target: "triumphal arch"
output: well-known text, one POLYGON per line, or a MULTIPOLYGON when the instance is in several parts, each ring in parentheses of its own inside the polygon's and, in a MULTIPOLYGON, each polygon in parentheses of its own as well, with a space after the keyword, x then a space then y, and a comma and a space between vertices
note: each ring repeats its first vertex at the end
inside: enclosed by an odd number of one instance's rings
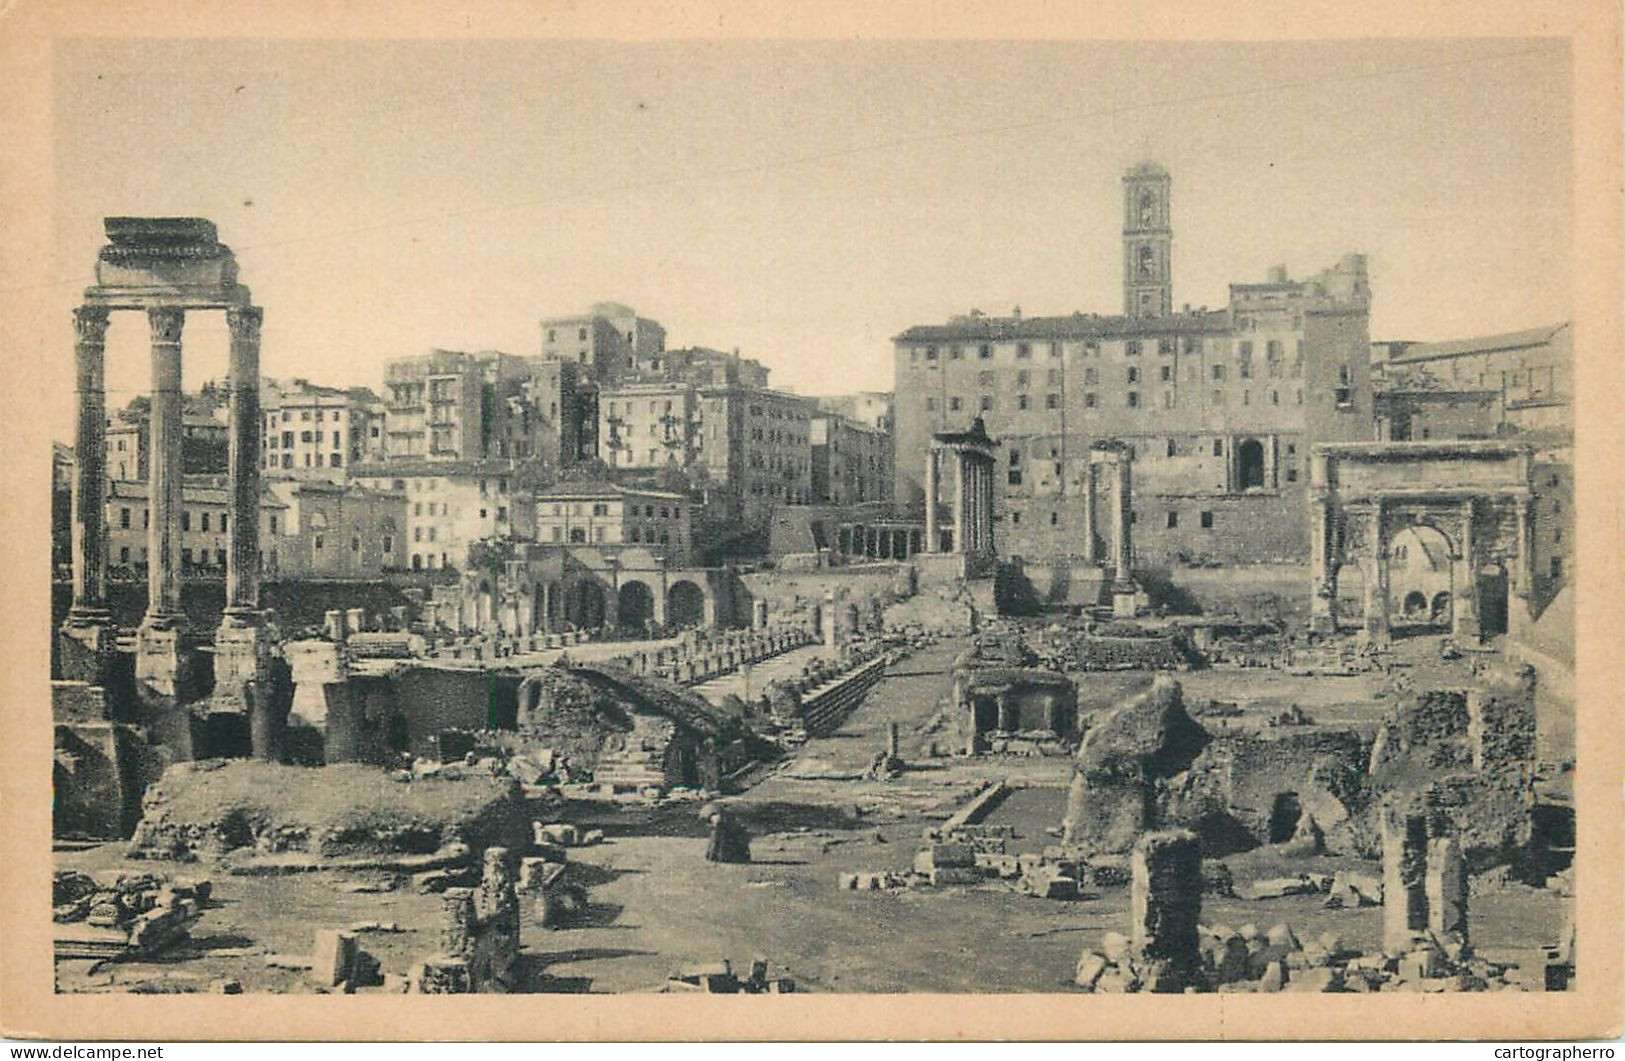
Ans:
POLYGON ((1475 641, 1501 633, 1514 633, 1528 618, 1532 584, 1532 446, 1500 440, 1330 444, 1317 446, 1313 452, 1310 489, 1312 552, 1311 629, 1323 633, 1336 632, 1339 572, 1352 565, 1359 569, 1364 586, 1362 630, 1375 642, 1390 637, 1391 572, 1396 537, 1421 535, 1440 544, 1439 566, 1449 580, 1433 606, 1458 640, 1475 641))

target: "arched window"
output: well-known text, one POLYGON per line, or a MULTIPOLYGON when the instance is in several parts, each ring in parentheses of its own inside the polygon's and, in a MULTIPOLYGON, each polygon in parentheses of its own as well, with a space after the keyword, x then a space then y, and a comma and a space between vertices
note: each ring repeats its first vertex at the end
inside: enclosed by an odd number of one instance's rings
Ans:
POLYGON ((1140 275, 1145 278, 1152 278, 1155 274, 1155 253, 1152 247, 1148 245, 1142 245, 1138 252, 1138 267, 1140 275))
POLYGON ((1142 225, 1147 225, 1153 223, 1155 216, 1155 199, 1151 192, 1147 191, 1141 194, 1139 201, 1139 220, 1142 225))

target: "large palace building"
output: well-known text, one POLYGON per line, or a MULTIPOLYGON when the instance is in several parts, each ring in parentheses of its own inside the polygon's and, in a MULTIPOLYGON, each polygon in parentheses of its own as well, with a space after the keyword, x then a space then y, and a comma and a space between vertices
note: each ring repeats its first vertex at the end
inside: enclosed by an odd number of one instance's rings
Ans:
POLYGON ((1316 443, 1367 440, 1372 431, 1368 314, 1370 297, 1364 257, 1353 253, 1314 277, 1294 281, 1278 266, 1264 283, 1231 284, 1227 309, 1172 311, 1170 177, 1160 165, 1142 162, 1123 177, 1124 315, 994 318, 973 312, 942 324, 911 327, 896 338, 896 497, 905 503, 922 497, 923 459, 932 432, 966 429, 977 416, 1000 445, 995 496, 995 546, 1000 554, 1040 562, 1085 556, 1083 502, 1090 447, 1114 439, 1133 446, 1133 546, 1139 564, 1304 560, 1309 550, 1306 496, 1310 449, 1316 443))

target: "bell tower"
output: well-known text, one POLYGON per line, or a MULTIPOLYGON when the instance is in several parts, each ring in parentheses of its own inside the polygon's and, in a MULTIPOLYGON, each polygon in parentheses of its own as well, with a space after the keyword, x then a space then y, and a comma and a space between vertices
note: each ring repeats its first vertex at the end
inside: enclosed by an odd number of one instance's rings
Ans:
POLYGON ((1124 199, 1124 314, 1131 318, 1167 316, 1172 312, 1171 267, 1170 176, 1161 165, 1147 160, 1128 170, 1123 177, 1124 199))

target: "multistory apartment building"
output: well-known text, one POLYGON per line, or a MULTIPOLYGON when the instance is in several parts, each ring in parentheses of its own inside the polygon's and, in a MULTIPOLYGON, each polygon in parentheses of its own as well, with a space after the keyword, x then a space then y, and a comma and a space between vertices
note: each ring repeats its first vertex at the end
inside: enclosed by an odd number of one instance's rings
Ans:
POLYGON ((697 412, 697 389, 686 382, 652 382, 631 384, 602 391, 599 404, 600 415, 598 432, 600 456, 612 470, 651 470, 669 467, 686 468, 694 460, 700 428, 697 412))
POLYGON ((764 523, 777 505, 805 505, 812 501, 811 421, 816 409, 803 397, 774 390, 730 386, 698 389, 697 404, 699 428, 695 436, 695 459, 691 464, 708 487, 707 502, 718 506, 717 516, 753 524, 764 523))
POLYGON ((438 349, 422 356, 392 360, 386 363, 384 449, 387 459, 459 462, 522 458, 534 448, 534 435, 542 426, 529 402, 512 400, 523 397, 534 372, 531 360, 491 350, 475 354, 438 349))
POLYGON ((640 382, 684 382, 697 387, 737 385, 765 389, 769 384, 770 369, 753 359, 742 358, 737 349, 731 353, 706 347, 688 347, 657 352, 634 361, 630 378, 640 382))
MULTIPOLYGON (((196 475, 224 474, 226 470, 228 435, 227 408, 218 386, 207 383, 199 392, 182 395, 182 459, 184 472, 196 475)), ((145 481, 148 476, 150 435, 150 396, 140 395, 109 417, 105 432, 106 468, 109 480, 145 481)))
POLYGON ((893 483, 891 436, 888 431, 833 413, 820 411, 813 414, 809 422, 811 503, 848 505, 890 500, 893 483))
MULTIPOLYGON (((1118 440, 1133 447, 1133 542, 1140 563, 1297 560, 1309 554, 1306 490, 1309 452, 1316 443, 1370 439, 1373 428, 1368 323, 1370 294, 1364 257, 1352 254, 1310 279, 1294 280, 1278 265, 1263 283, 1231 284, 1226 308, 1172 311, 1170 179, 1159 166, 1142 163, 1124 176, 1124 316, 991 317, 976 313, 906 330, 894 339, 896 374, 895 482, 898 500, 919 502, 927 446, 934 431, 965 430, 977 416, 999 442, 994 541, 999 552, 1038 561, 1100 554, 1082 540, 1090 447, 1098 441, 1118 440)), ((952 481, 942 481, 941 502, 951 497, 952 481)))
POLYGON ((859 391, 848 394, 816 397, 812 399, 819 408, 884 432, 890 433, 893 428, 895 405, 894 395, 890 392, 859 391))
POLYGON ((590 545, 612 549, 631 547, 646 549, 672 566, 686 566, 692 562, 692 528, 693 506, 689 498, 677 493, 623 486, 611 483, 564 484, 538 493, 535 499, 536 540, 546 544, 590 545))
POLYGON ((261 389, 261 408, 264 424, 261 441, 261 466, 269 478, 345 483, 352 465, 381 459, 384 451, 385 405, 373 391, 362 387, 344 388, 316 385, 302 378, 288 381, 264 380, 261 389))
POLYGON ((403 496, 402 566, 412 570, 464 569, 470 544, 489 537, 534 538, 534 507, 517 482, 512 467, 504 462, 467 462, 409 461, 392 459, 381 464, 361 466, 352 470, 352 481, 378 491, 403 496))
POLYGON ((541 358, 545 361, 569 361, 584 367, 588 378, 604 384, 613 384, 632 371, 634 364, 656 358, 665 350, 665 329, 656 321, 638 316, 634 309, 612 301, 592 304, 584 314, 547 318, 541 321, 541 358))

